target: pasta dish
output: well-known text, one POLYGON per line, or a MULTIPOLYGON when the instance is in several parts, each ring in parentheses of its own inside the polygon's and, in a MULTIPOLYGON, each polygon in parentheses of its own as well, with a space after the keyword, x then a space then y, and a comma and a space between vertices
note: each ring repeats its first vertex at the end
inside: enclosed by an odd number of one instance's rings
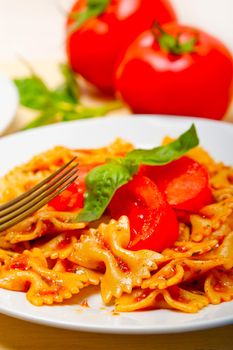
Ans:
POLYGON ((78 179, 63 192, 42 208, 16 225, 0 233, 0 287, 6 289, 25 293, 28 301, 37 306, 61 303, 92 285, 99 286, 102 299, 106 305, 115 304, 115 311, 124 312, 157 309, 170 309, 190 313, 194 313, 209 305, 233 300, 233 168, 215 161, 205 150, 198 146, 185 146, 183 141, 178 144, 167 136, 158 152, 151 153, 140 150, 135 150, 133 145, 122 139, 117 139, 110 145, 97 149, 73 149, 63 146, 58 146, 35 156, 28 162, 13 169, 0 179, 0 204, 7 202, 31 188, 75 156, 78 160, 78 179), (128 160, 122 165, 121 159, 128 160))

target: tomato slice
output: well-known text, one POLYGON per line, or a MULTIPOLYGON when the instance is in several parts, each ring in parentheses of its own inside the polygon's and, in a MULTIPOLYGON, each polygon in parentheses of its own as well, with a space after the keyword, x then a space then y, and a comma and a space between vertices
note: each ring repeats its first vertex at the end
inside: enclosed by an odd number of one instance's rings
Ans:
POLYGON ((185 156, 164 166, 140 166, 139 174, 147 176, 154 181, 160 190, 164 193, 169 204, 175 209, 191 213, 197 212, 204 206, 213 202, 212 194, 209 183, 209 176, 207 170, 202 165, 188 157, 185 156))
POLYGON ((71 211, 79 208, 83 208, 84 204, 85 182, 85 178, 88 172, 93 168, 100 164, 89 164, 85 165, 78 165, 78 176, 77 180, 70 185, 61 193, 49 202, 48 205, 58 211, 71 211))
POLYGON ((136 175, 131 181, 119 189, 114 196, 109 206, 111 216, 117 219, 122 215, 127 215, 130 222, 131 236, 128 248, 133 250, 148 249, 160 252, 166 248, 172 246, 178 237, 178 222, 175 213, 155 184, 152 180, 144 176, 136 175))

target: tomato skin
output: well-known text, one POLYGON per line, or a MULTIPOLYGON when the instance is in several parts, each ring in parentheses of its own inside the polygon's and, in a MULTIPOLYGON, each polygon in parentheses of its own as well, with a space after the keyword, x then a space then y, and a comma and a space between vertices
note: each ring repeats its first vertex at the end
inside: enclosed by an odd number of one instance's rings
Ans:
POLYGON ((48 205, 54 209, 58 211, 71 211, 79 208, 83 208, 84 204, 84 195, 86 187, 85 186, 85 178, 88 172, 93 168, 99 164, 88 164, 86 165, 78 165, 78 178, 61 193, 49 202, 48 205))
POLYGON ((60 194, 50 201, 48 205, 58 211, 70 211, 78 208, 82 208, 84 204, 84 196, 85 188, 84 184, 81 184, 77 182, 75 182, 70 185, 60 194))
MULTIPOLYGON (((105 12, 96 18, 90 19, 82 25, 79 29, 72 33, 67 35, 66 49, 69 62, 73 70, 84 77, 87 80, 102 90, 112 93, 114 90, 114 65, 119 52, 127 48, 130 43, 142 32, 150 28, 155 20, 162 24, 175 20, 175 14, 168 0, 111 0, 105 12)), ((87 0, 78 0, 74 5, 69 14, 81 11, 86 8, 87 0)), ((68 19, 68 26, 73 23, 73 19, 68 19)))
POLYGON ((197 29, 180 25, 176 23, 170 23, 161 27, 169 34, 175 36, 181 33, 180 39, 186 42, 192 38, 197 38, 194 53, 178 54, 173 54, 161 49, 158 41, 152 33, 152 31, 147 31, 141 34, 129 47, 116 64, 115 79, 115 83, 116 89, 122 98, 131 108, 136 113, 161 114, 188 116, 193 116, 214 119, 222 119, 226 113, 232 97, 233 91, 233 60, 231 55, 222 43, 213 37, 197 29))
POLYGON ((158 189, 154 182, 145 176, 135 175, 133 179, 127 184, 121 187, 114 196, 109 206, 110 213, 116 220, 122 215, 127 215, 130 222, 131 236, 128 248, 132 250, 150 249, 159 252, 171 246, 175 242, 178 237, 178 222, 175 213, 165 199, 162 193, 158 189))
POLYGON ((185 156, 164 166, 140 166, 139 174, 147 176, 155 182, 158 187, 165 195, 168 202, 173 208, 177 210, 178 216, 185 218, 185 213, 196 213, 204 206, 212 203, 213 201, 211 189, 209 183, 209 176, 207 170, 202 165, 188 157, 185 156))

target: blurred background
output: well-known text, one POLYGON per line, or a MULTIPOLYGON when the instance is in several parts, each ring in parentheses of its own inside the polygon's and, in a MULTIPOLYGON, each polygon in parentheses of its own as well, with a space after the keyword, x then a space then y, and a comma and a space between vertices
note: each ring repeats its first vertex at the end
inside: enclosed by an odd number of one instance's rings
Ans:
MULTIPOLYGON (((29 106, 22 103, 22 98, 20 94, 20 104, 14 96, 18 91, 7 94, 5 78, 15 79, 20 77, 25 78, 30 74, 30 65, 52 90, 64 82, 64 78, 58 68, 58 63, 67 61, 65 50, 66 35, 65 25, 68 13, 75 0, 0 0, 0 72, 3 77, 0 82, 0 107, 6 105, 0 109, 0 134, 4 132, 9 133, 19 130, 32 121, 37 115, 29 106)), ((233 0, 170 0, 171 5, 173 6, 178 18, 179 23, 202 29, 218 38, 233 54, 233 0)), ((97 106, 109 102, 109 97, 84 80, 82 73, 78 71, 79 75, 77 83, 81 92, 76 103, 97 106)), ((122 97, 123 103, 120 108, 107 108, 108 112, 121 115, 133 112, 140 113, 149 113, 142 108, 139 112, 134 109, 127 99, 122 97)), ((222 64, 217 64, 219 81, 214 80, 214 84, 219 90, 217 94, 221 99, 214 98, 215 102, 225 98, 228 92, 224 92, 218 81, 224 82, 226 77, 223 72, 222 64)), ((169 114, 199 116, 199 114, 195 114, 195 106, 198 99, 194 99, 192 107, 188 114, 184 114, 182 110, 177 113, 166 111, 161 114, 169 114)), ((223 117, 228 121, 233 121, 233 110, 229 102, 228 107, 223 117)), ((201 86, 200 90, 211 91, 210 85, 214 85, 206 79, 207 87, 201 86)), ((203 98, 203 104, 208 107, 208 98, 203 98)), ((199 82, 204 79, 201 71, 199 77, 199 82)), ((89 67, 89 62, 84 58, 85 65, 89 67)), ((215 79, 215 72, 210 74, 215 79)), ((101 111, 93 113, 105 114, 101 111)), ((176 90, 171 82, 172 89, 176 90)), ((88 111, 84 108, 84 114, 88 111)), ((152 110, 152 114, 158 114, 152 110)), ((121 96, 116 94, 117 99, 121 96)), ((209 100, 213 101, 212 95, 209 100)), ((178 95, 183 96, 179 91, 178 95)), ((195 85, 192 80, 191 85, 195 85)), ((230 102, 231 97, 227 97, 230 102)), ((29 89, 27 93, 31 94, 29 89)), ((215 113, 215 105, 213 114, 215 113)))
MULTIPOLYGON (((0 59, 15 60, 18 54, 28 59, 54 59, 61 60, 64 56, 63 46, 64 40, 64 25, 66 13, 75 0, 0 0, 0 59)), ((181 22, 191 24, 200 27, 217 36, 233 51, 233 0, 170 0, 176 10, 181 22)))

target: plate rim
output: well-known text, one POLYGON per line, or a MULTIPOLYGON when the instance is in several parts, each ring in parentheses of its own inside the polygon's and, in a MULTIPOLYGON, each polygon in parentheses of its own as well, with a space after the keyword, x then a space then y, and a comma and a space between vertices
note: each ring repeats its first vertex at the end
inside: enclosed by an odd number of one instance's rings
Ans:
POLYGON ((220 126, 225 128, 226 126, 233 131, 233 123, 226 120, 215 120, 203 118, 194 117, 190 116, 176 116, 164 114, 165 115, 159 114, 126 114, 121 113, 117 114, 90 118, 70 121, 57 123, 38 127, 26 130, 18 130, 10 134, 5 135, 1 136, 0 141, 10 138, 21 137, 22 135, 33 134, 38 132, 42 130, 47 130, 55 128, 61 128, 67 125, 75 125, 78 123, 83 123, 83 124, 92 122, 113 121, 118 121, 124 119, 122 118, 131 120, 136 119, 146 120, 150 121, 156 118, 159 122, 168 121, 174 121, 175 123, 190 122, 194 123, 196 122, 205 125, 209 125, 220 126))
MULTIPOLYGON (((50 327, 54 328, 63 329, 80 332, 96 333, 107 334, 117 334, 128 335, 139 334, 143 335, 164 334, 173 334, 193 332, 217 328, 233 325, 233 316, 216 320, 212 320, 208 322, 200 321, 199 324, 184 324, 181 326, 171 326, 167 327, 163 326, 156 326, 156 328, 151 327, 133 326, 125 326, 121 328, 115 328, 110 325, 100 326, 97 324, 93 325, 87 325, 79 324, 75 325, 72 323, 66 323, 62 321, 54 321, 39 317, 27 315, 23 315, 18 312, 2 309, 2 306, 0 306, 0 312, 5 315, 8 316, 31 323, 50 327)), ((127 315, 133 314, 131 313, 121 313, 127 315)), ((218 305, 208 305, 213 307, 218 305)), ((227 303, 233 303, 233 301, 231 301, 227 303)))

